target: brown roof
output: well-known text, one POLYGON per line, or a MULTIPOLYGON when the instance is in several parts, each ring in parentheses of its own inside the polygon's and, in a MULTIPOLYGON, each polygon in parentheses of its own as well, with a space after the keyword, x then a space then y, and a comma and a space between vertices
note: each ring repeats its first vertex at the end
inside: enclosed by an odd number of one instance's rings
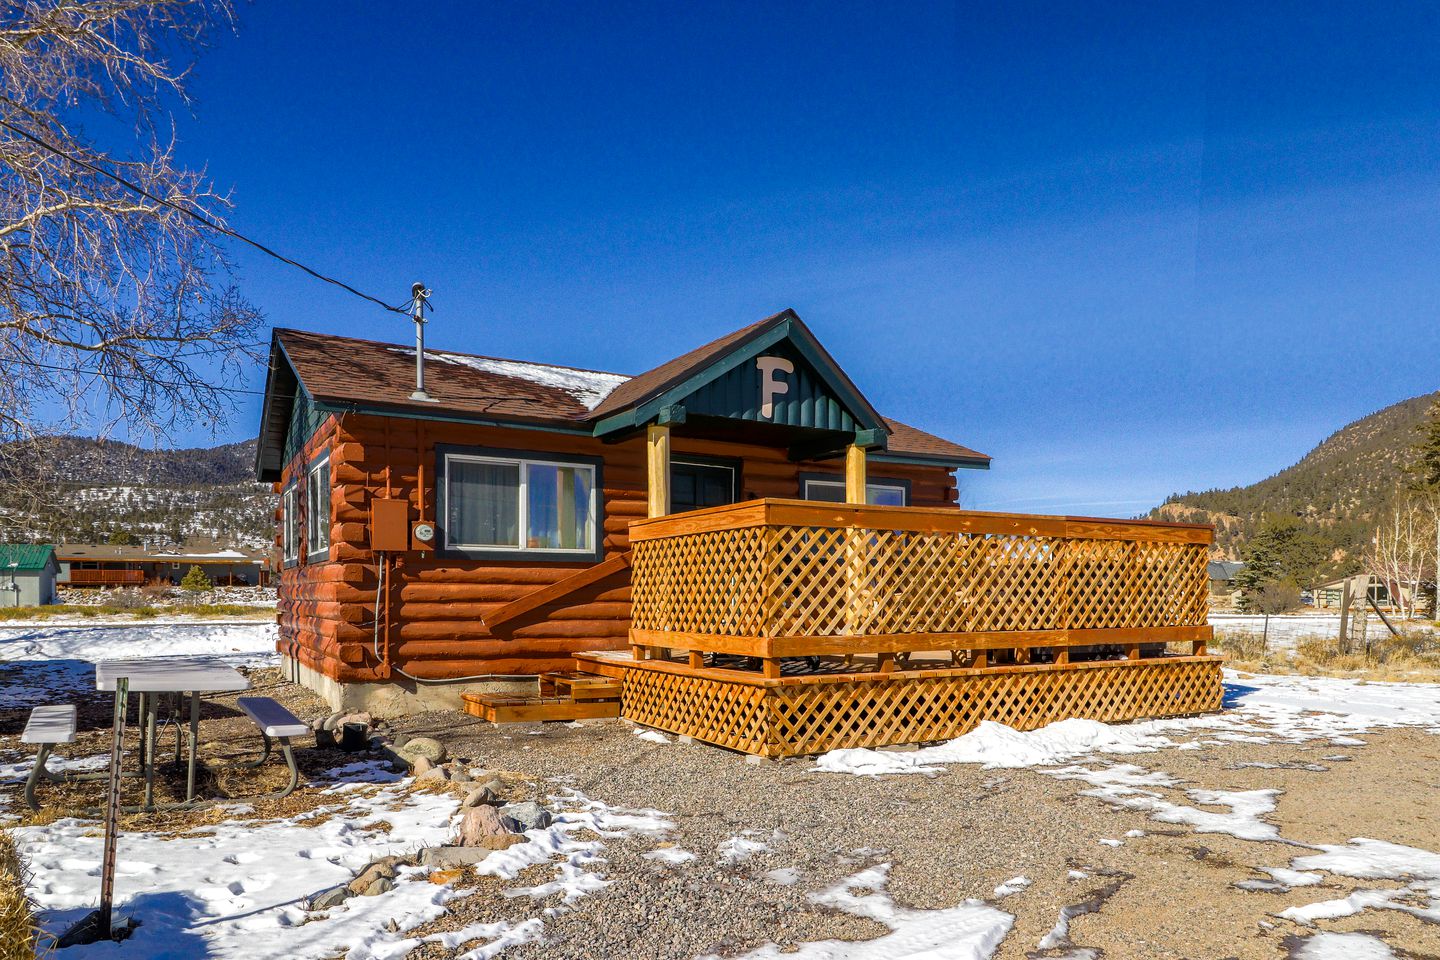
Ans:
MULTIPOLYGON (((426 390, 432 402, 410 400, 414 385, 414 347, 279 328, 275 338, 308 392, 318 401, 394 408, 397 412, 442 410, 521 423, 565 423, 581 427, 652 398, 747 339, 795 315, 788 310, 735 331, 637 376, 431 349, 426 350, 426 390)), ((888 453, 948 460, 989 461, 983 454, 889 418, 882 418, 891 431, 888 453)))
POLYGON ((594 412, 596 417, 603 417, 635 405, 658 394, 725 353, 734 346, 789 318, 794 312, 787 310, 723 336, 634 377, 617 389, 594 412))

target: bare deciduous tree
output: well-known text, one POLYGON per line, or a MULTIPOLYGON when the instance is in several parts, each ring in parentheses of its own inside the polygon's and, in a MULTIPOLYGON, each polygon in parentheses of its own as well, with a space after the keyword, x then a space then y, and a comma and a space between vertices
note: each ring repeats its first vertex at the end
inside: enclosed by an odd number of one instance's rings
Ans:
POLYGON ((1415 616, 1423 585, 1433 569, 1435 544, 1434 516, 1421 496, 1403 493, 1396 497, 1394 504, 1380 520, 1370 546, 1363 558, 1364 569, 1379 579, 1392 594, 1392 601, 1404 617, 1411 618, 1415 616))
POLYGON ((122 425, 133 438, 157 438, 196 422, 215 428, 235 407, 227 390, 255 358, 261 315, 237 292, 220 236, 193 217, 215 220, 228 201, 200 171, 186 169, 175 157, 171 107, 187 105, 184 83, 190 65, 214 29, 231 25, 229 0, 30 0, 0 7, 0 375, 0 480, 33 492, 45 478, 27 444, 43 434, 81 430, 102 434, 122 425), (135 134, 123 150, 106 150, 89 139, 80 122, 104 113, 135 134), (101 171, 129 180, 151 197, 129 189, 101 171))
POLYGON ((185 69, 172 65, 170 56, 198 51, 212 23, 229 20, 229 6, 168 0, 51 0, 20 5, 0 26, 0 117, 12 128, 0 128, 0 366, 0 428, 12 438, 41 427, 95 417, 161 434, 177 425, 226 411, 225 378, 238 373, 260 318, 227 281, 229 267, 216 236, 184 211, 208 216, 227 203, 199 173, 176 166, 171 142, 160 136, 168 102, 183 102, 185 69), (91 144, 75 123, 78 111, 102 108, 133 121, 138 138, 134 155, 119 158, 91 144), (112 170, 167 203, 142 197, 92 168, 112 170), (27 133, 60 149, 59 154, 26 137, 27 133))

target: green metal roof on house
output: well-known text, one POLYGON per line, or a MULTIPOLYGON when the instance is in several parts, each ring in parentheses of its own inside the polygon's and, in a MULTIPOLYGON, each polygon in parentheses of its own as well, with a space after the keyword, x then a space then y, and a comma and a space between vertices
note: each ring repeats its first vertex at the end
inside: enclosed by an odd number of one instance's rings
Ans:
POLYGON ((54 561, 55 547, 49 544, 0 544, 0 570, 14 569, 31 571, 43 569, 54 561))

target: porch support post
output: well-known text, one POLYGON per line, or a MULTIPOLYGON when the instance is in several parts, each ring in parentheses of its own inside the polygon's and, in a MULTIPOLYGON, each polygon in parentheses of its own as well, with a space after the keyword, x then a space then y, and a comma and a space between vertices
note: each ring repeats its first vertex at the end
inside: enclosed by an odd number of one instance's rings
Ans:
POLYGON ((865 448, 857 444, 851 444, 847 447, 845 459, 845 477, 846 499, 847 504, 865 505, 867 501, 867 464, 865 448))
POLYGON ((649 425, 647 429, 647 463, 648 517, 659 517, 670 513, 670 427, 666 425, 649 425))

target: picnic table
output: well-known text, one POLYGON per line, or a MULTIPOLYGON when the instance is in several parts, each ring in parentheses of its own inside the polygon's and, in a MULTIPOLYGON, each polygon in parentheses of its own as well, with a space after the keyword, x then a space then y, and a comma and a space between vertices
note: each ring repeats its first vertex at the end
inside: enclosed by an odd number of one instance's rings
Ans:
MULTIPOLYGON (((159 696, 164 695, 189 696, 189 708, 186 804, 193 802, 198 748, 200 695, 205 693, 234 692, 250 689, 250 682, 238 671, 219 659, 184 657, 157 657, 98 661, 96 665, 96 690, 116 692, 117 700, 123 695, 117 690, 117 679, 127 679, 126 701, 130 692, 140 694, 141 743, 140 762, 145 782, 143 810, 153 809, 153 786, 155 767, 155 746, 159 696)), ((179 732, 177 724, 176 761, 179 753, 179 732)), ((123 711, 129 704, 117 704, 117 710, 123 711)))

